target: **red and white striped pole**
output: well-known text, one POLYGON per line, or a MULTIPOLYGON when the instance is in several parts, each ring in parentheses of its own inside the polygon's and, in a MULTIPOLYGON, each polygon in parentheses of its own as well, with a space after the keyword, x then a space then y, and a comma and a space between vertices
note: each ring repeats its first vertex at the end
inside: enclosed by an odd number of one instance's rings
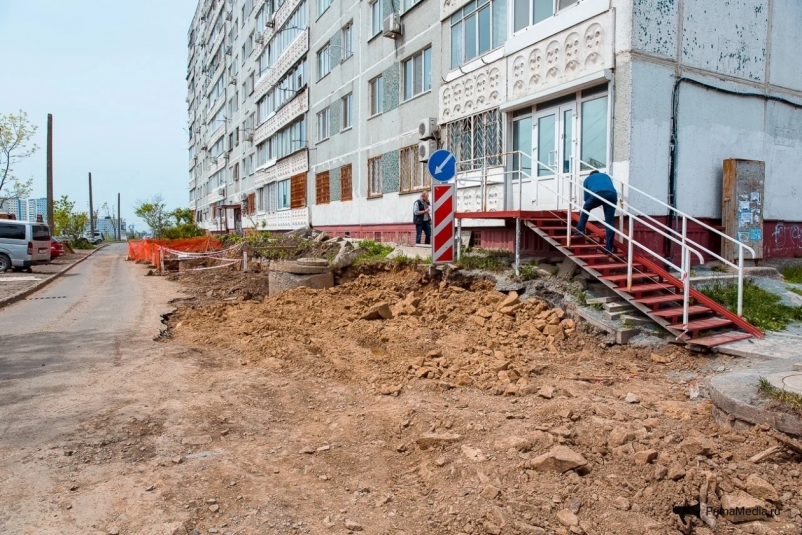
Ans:
POLYGON ((456 183, 434 184, 432 195, 433 203, 432 222, 433 226, 432 259, 433 264, 451 263, 455 261, 455 237, 454 220, 456 209, 456 183))

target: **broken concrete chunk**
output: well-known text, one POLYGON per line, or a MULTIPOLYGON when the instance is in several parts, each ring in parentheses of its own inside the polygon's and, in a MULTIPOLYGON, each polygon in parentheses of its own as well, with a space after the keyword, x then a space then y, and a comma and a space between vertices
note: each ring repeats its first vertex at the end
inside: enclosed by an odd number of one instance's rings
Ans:
POLYGON ((746 481, 746 489, 749 494, 757 498, 774 502, 779 502, 779 495, 774 486, 764 479, 756 474, 750 474, 746 481))
POLYGON ((360 319, 367 320, 391 319, 393 315, 392 311, 387 303, 382 302, 375 305, 370 308, 360 319))
POLYGON ((736 523, 751 521, 763 520, 768 518, 768 510, 769 506, 763 501, 743 491, 739 491, 734 494, 727 494, 723 495, 720 501, 721 505, 721 514, 731 522, 736 523))

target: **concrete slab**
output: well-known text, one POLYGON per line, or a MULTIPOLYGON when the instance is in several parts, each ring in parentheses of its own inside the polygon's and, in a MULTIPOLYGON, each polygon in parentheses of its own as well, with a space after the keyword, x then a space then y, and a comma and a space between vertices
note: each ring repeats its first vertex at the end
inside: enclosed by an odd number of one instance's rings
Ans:
POLYGON ((802 336, 790 334, 772 333, 767 333, 764 339, 748 339, 719 346, 713 349, 714 352, 734 356, 766 360, 802 358, 802 336))
POLYGON ((798 371, 792 371, 790 372, 782 372, 769 375, 766 378, 775 388, 797 394, 802 395, 802 372, 798 371))
POLYGON ((413 246, 397 245, 394 250, 386 258, 391 259, 402 255, 414 259, 414 258, 425 259, 431 258, 431 246, 413 246))

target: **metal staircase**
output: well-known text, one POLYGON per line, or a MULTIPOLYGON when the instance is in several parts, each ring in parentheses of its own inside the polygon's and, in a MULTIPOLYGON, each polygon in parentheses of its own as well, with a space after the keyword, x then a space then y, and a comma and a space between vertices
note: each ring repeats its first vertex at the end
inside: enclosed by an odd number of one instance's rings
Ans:
POLYGON ((604 221, 588 222, 584 235, 575 235, 573 231, 583 211, 580 199, 587 193, 609 205, 607 201, 583 188, 578 170, 578 164, 588 171, 594 167, 584 162, 571 160, 571 172, 559 174, 547 164, 534 160, 526 153, 517 152, 500 155, 509 163, 490 172, 483 166, 480 176, 463 179, 458 175, 458 182, 479 181, 483 196, 488 184, 506 183, 513 210, 493 212, 466 212, 457 214, 457 226, 461 226, 462 219, 516 219, 516 270, 520 269, 520 231, 522 223, 563 254, 634 307, 693 348, 703 349, 753 337, 762 338, 764 334, 742 317, 744 251, 754 254, 753 250, 719 231, 649 195, 612 177, 620 190, 618 212, 621 217, 621 228, 609 227, 604 221), (690 287, 690 274, 693 256, 704 263, 702 252, 738 271, 738 300, 737 314, 690 287), (738 245, 739 257, 737 265, 688 238, 687 229, 689 220, 738 245), (677 246, 681 253, 680 265, 676 265, 634 238, 635 223, 651 230, 677 246), (641 195, 650 203, 656 203, 673 212, 681 223, 681 231, 671 228, 631 205, 633 195, 641 195), (533 167, 552 169, 559 180, 549 185, 528 173, 533 167), (614 251, 610 255, 604 251, 604 236, 608 228, 615 233, 614 251), (533 210, 521 209, 530 202, 533 210), (548 202, 537 202, 542 195, 548 202), (528 181, 529 189, 525 191, 523 184, 528 181), (528 157, 530 161, 528 166, 523 164, 528 157), (509 162, 517 164, 513 170, 509 162))

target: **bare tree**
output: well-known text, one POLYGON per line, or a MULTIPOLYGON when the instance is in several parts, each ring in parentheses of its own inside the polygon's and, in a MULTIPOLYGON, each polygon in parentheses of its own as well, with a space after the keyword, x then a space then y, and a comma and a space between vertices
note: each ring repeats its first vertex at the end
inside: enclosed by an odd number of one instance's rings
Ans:
POLYGON ((23 198, 28 196, 31 191, 32 179, 22 182, 13 174, 13 165, 24 159, 30 157, 39 147, 33 143, 29 148, 28 144, 36 132, 38 127, 30 123, 25 112, 21 110, 18 115, 0 115, 0 205, 12 198, 23 198))

